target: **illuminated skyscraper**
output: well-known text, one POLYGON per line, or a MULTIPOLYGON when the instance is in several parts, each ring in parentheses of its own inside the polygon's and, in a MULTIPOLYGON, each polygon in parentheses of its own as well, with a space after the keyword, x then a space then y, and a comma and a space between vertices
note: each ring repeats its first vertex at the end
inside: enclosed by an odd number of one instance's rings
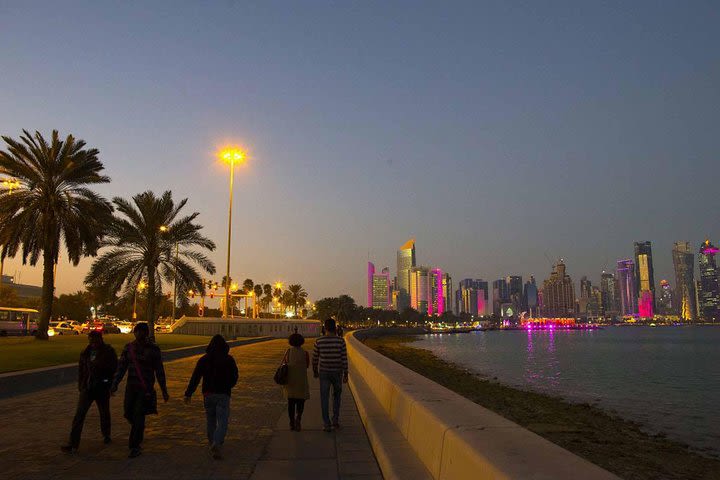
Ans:
POLYGON ((392 306, 390 273, 388 267, 383 268, 381 273, 376 273, 374 264, 368 261, 368 307, 378 309, 390 309, 392 306))
POLYGON ((637 314, 637 300, 635 282, 635 266, 633 260, 629 259, 617 260, 616 278, 619 286, 620 300, 620 314, 623 316, 632 316, 637 314))
POLYGON ((699 265, 700 277, 700 284, 701 288, 698 294, 700 315, 704 321, 714 323, 720 321, 720 287, 718 283, 718 269, 716 264, 715 257, 719 250, 707 240, 700 247, 699 265))
POLYGON ((430 268, 421 266, 419 267, 413 267, 410 272, 410 306, 423 315, 431 314, 431 295, 430 272, 430 268))
POLYGON ((524 287, 523 296, 523 310, 527 312, 529 316, 533 317, 538 315, 538 292, 535 280, 532 275, 529 280, 525 283, 524 287))
POLYGON ((507 276, 506 279, 508 293, 510 301, 512 305, 513 310, 518 313, 522 311, 524 307, 523 303, 523 287, 522 276, 507 276))
POLYGON ((429 315, 435 315, 439 316, 443 314, 446 309, 445 305, 446 301, 443 292, 443 274, 442 270, 438 268, 430 269, 430 292, 429 315))
POLYGON ((397 253, 397 287, 398 291, 397 302, 397 310, 401 312, 410 305, 410 273, 412 268, 416 266, 415 241, 411 239, 401 246, 397 253))
POLYGON ((575 316, 575 297, 574 286, 571 278, 566 272, 566 267, 561 258, 554 266, 553 270, 548 278, 544 281, 542 290, 543 308, 543 314, 548 317, 554 317, 559 318, 575 316))
POLYGON ((689 242, 675 242, 672 252, 676 281, 675 293, 677 313, 684 320, 693 322, 696 318, 697 307, 696 306, 696 297, 694 281, 694 257, 689 242))
POLYGON ((656 294, 654 280, 654 274, 651 243, 650 241, 634 242, 635 262, 635 286, 637 290, 636 294, 639 304, 640 316, 645 317, 652 317, 655 307, 655 300, 656 294), (651 292, 649 295, 644 292, 651 292))
POLYGON ((459 282, 456 298, 456 311, 459 315, 464 314, 468 314, 472 316, 483 316, 488 314, 488 283, 480 279, 465 279, 459 282))
POLYGON ((443 273, 442 278, 442 290, 445 303, 444 312, 453 312, 453 287, 452 280, 451 276, 447 273, 443 273))
POLYGON ((674 300, 674 296, 672 288, 667 280, 660 280, 660 291, 658 299, 656 303, 658 311, 658 313, 665 315, 675 315, 674 300))

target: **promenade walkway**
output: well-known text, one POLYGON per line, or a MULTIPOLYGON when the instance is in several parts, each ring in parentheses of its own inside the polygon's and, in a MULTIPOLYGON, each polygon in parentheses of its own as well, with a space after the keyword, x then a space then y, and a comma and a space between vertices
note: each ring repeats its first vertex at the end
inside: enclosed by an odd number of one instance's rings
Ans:
POLYGON ((78 455, 68 456, 59 452, 59 446, 66 441, 77 398, 76 384, 57 387, 30 394, 0 400, 0 470, 3 478, 44 479, 73 479, 88 478, 121 479, 130 478, 159 479, 170 478, 174 480, 201 478, 258 480, 291 478, 334 479, 373 479, 381 477, 349 389, 345 388, 343 394, 342 430, 334 434, 321 431, 318 384, 311 379, 311 397, 306 406, 302 432, 289 431, 285 403, 279 387, 272 382, 272 375, 287 345, 283 339, 258 344, 235 347, 231 351, 239 366, 240 380, 233 393, 229 431, 224 450, 225 458, 220 461, 211 460, 207 454, 201 393, 196 393, 189 407, 182 402, 182 397, 197 356, 166 363, 170 400, 167 404, 159 403, 160 415, 148 417, 143 455, 135 459, 127 459, 128 424, 122 416, 122 389, 111 401, 113 420, 113 443, 106 446, 101 441, 97 411, 94 406, 88 414, 78 455))

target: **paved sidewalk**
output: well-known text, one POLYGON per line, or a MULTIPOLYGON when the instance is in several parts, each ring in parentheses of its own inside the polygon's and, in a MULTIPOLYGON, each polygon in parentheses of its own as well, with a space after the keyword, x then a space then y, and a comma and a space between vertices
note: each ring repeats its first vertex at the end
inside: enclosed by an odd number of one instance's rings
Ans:
MULTIPOLYGON (((348 388, 344 390, 343 417, 347 425, 341 432, 329 434, 321 431, 318 394, 315 382, 306 409, 303 432, 292 432, 288 430, 286 404, 279 387, 272 382, 272 375, 287 345, 286 341, 278 340, 258 344, 236 347, 231 350, 238 363, 241 381, 233 391, 230 424, 222 461, 214 461, 207 455, 204 412, 201 393, 196 393, 189 407, 182 402, 182 396, 198 356, 166 363, 170 401, 166 404, 159 402, 159 415, 148 416, 143 455, 135 459, 127 459, 129 426, 122 416, 122 393, 125 385, 111 401, 113 428, 113 444, 106 446, 102 442, 97 411, 93 406, 87 416, 79 454, 74 456, 62 454, 59 448, 67 439, 77 397, 76 384, 57 387, 30 394, 0 400, 0 470, 2 478, 47 479, 105 478, 110 479, 140 478, 151 479, 171 478, 175 480, 199 478, 248 479, 257 470, 254 478, 302 478, 291 474, 267 476, 267 472, 277 471, 276 459, 290 463, 293 445, 306 445, 311 452, 323 452, 322 457, 312 462, 301 462, 310 478, 345 478, 346 468, 353 468, 353 473, 372 472, 369 466, 374 460, 362 426, 353 417, 355 406, 348 388), (362 458, 357 465, 349 466, 350 458, 362 458), (336 453, 332 453, 332 442, 336 453)), ((298 446, 297 453, 306 451, 298 446)))

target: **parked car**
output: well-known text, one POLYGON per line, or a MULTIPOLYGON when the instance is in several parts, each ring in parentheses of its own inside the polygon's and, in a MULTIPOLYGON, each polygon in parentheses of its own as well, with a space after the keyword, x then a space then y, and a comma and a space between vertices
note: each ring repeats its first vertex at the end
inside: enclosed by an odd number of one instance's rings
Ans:
POLYGON ((113 323, 117 326, 122 334, 132 333, 134 326, 134 324, 128 321, 118 321, 113 323))
POLYGON ((78 335, 79 331, 74 328, 69 322, 62 321, 60 322, 49 322, 48 334, 49 336, 60 335, 78 335))
POLYGON ((106 323, 99 324, 101 330, 103 334, 118 334, 122 333, 120 328, 113 323, 109 322, 104 322, 106 323))

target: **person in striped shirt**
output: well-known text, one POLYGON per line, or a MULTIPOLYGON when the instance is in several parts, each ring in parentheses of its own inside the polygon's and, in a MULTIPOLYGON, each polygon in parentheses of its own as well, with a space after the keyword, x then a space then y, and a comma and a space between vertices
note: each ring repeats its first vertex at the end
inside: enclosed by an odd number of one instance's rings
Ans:
POLYGON ((313 352, 312 360, 314 376, 320 380, 320 395, 322 416, 324 424, 324 431, 329 432, 340 427, 339 422, 339 415, 341 402, 342 384, 348 382, 348 364, 345 340, 337 335, 336 321, 331 318, 324 321, 324 335, 316 340, 313 352), (329 411, 329 397, 331 387, 333 392, 333 413, 331 422, 329 411))

